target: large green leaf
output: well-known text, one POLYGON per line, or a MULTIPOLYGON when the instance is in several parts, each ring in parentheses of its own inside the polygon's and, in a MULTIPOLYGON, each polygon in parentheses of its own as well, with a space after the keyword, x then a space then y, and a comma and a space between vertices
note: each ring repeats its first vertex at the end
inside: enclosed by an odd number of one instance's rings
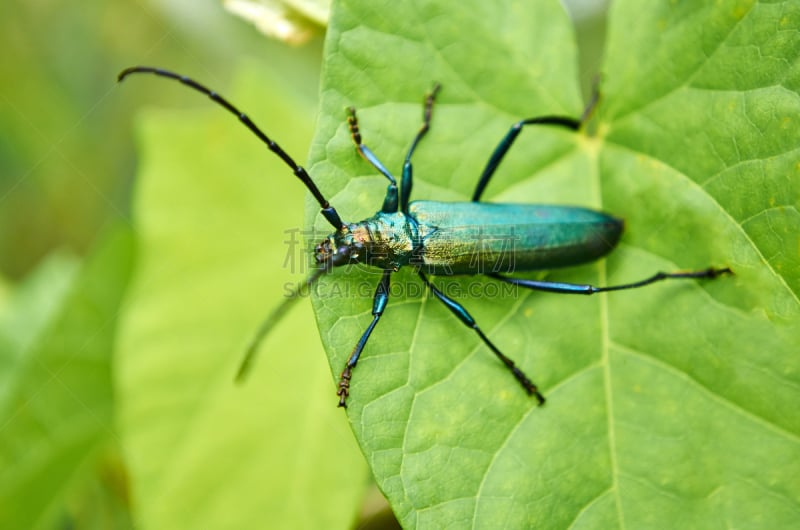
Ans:
MULTIPOLYGON (((140 131, 143 161, 137 185, 135 213, 141 257, 124 322, 117 375, 122 438, 131 479, 135 519, 147 528, 348 528, 366 483, 366 468, 343 419, 331 402, 332 390, 309 304, 301 302, 263 344, 263 350, 244 385, 235 385, 234 377, 242 356, 260 321, 282 300, 287 286, 303 277, 303 271, 284 260, 288 257, 303 265, 303 250, 287 244, 300 230, 303 189, 285 166, 229 115, 210 105, 203 112, 147 114, 140 131)), ((313 101, 281 89, 281 74, 251 66, 230 96, 289 152, 301 157, 312 135, 313 101)), ((162 79, 130 78, 123 88, 139 83, 157 83, 203 102, 199 96, 162 79)))
MULTIPOLYGON (((472 314, 497 345, 531 375, 550 400, 537 408, 478 338, 437 301, 422 295, 415 273, 404 269, 392 276, 396 290, 353 375, 348 416, 374 474, 402 523, 408 527, 610 528, 719 527, 786 528, 800 512, 800 357, 796 354, 800 336, 800 217, 800 98, 797 94, 800 14, 799 2, 619 2, 612 10, 600 105, 589 130, 577 135, 546 129, 524 131, 484 195, 488 201, 567 203, 601 208, 627 220, 622 242, 608 260, 547 275, 563 281, 611 284, 643 279, 656 271, 730 266, 737 274, 709 282, 676 282, 586 298, 520 291, 509 296, 492 296, 494 285, 481 278, 437 278, 472 314)), ((510 124, 520 118, 546 114, 581 115, 575 47, 570 22, 557 1, 460 2, 347 0, 335 4, 328 36, 322 90, 322 113, 312 154, 312 173, 347 222, 363 219, 379 208, 386 181, 355 153, 344 119, 344 106, 356 105, 365 142, 396 173, 421 119, 421 98, 436 80, 442 84, 431 131, 415 153, 414 199, 468 200, 485 161, 510 124)), ((335 378, 371 318, 372 294, 379 277, 375 271, 353 268, 323 277, 313 303, 335 378)), ((327 228, 310 201, 307 217, 319 231, 327 228)))

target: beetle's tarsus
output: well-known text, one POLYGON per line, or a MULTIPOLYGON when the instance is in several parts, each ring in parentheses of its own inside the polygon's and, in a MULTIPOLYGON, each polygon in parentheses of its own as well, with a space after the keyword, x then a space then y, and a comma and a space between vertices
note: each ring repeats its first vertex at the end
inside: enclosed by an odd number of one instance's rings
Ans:
POLYGON ((542 394, 539 391, 537 387, 520 369, 515 366, 512 367, 512 372, 516 378, 521 384, 528 395, 535 396, 540 406, 544 404, 546 400, 542 394))
POLYGON ((339 400, 338 407, 347 408, 346 400, 349 395, 349 390, 351 375, 351 369, 348 365, 342 373, 339 380, 338 387, 337 396, 339 396, 339 400))

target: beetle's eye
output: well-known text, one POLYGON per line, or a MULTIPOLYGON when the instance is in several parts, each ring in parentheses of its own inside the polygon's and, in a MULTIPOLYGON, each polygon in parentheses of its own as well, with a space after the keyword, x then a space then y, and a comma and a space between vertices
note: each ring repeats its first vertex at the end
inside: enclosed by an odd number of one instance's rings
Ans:
POLYGON ((329 260, 331 252, 330 243, 328 240, 325 240, 315 246, 315 261, 318 263, 323 263, 329 260))

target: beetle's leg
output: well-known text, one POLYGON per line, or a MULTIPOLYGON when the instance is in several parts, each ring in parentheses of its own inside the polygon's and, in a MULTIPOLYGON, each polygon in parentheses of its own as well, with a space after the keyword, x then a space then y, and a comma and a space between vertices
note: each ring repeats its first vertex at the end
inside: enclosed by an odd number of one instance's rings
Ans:
POLYGON ((435 98, 441 87, 437 82, 425 98, 423 123, 416 135, 410 147, 406 156, 403 168, 401 182, 400 205, 400 211, 407 214, 409 201, 412 187, 412 170, 411 157, 422 137, 426 134, 429 129, 432 116, 432 110, 435 98))
POLYGON ((373 309, 372 311, 373 319, 363 334, 354 348, 340 377, 337 394, 340 397, 338 407, 346 407, 346 400, 349 394, 350 380, 352 376, 352 371, 355 367, 364 348, 372 332, 383 313, 388 301, 390 281, 390 277, 393 270, 383 270, 383 275, 376 289, 373 301, 373 309))
POLYGON ((612 286, 602 286, 598 287, 586 284, 577 284, 558 282, 531 280, 508 277, 494 273, 487 274, 491 277, 517 286, 535 290, 567 294, 578 294, 589 295, 600 292, 615 291, 642 287, 660 281, 668 279, 712 279, 725 274, 732 274, 732 270, 728 268, 716 268, 710 267, 704 270, 666 273, 659 272, 650 277, 640 281, 612 286))
POLYGON ((467 311, 464 307, 444 294, 431 283, 423 271, 418 270, 418 273, 425 284, 438 299, 444 303, 446 307, 452 311, 466 326, 472 328, 478 335, 481 339, 492 351, 507 367, 529 395, 535 396, 540 405, 544 403, 545 399, 536 386, 515 364, 512 360, 501 352, 486 336, 478 326, 474 319, 467 311))
POLYGON ((562 116, 547 116, 525 119, 514 124, 495 149, 482 173, 472 197, 472 202, 478 202, 500 163, 525 125, 552 125, 564 127, 571 130, 577 131, 581 125, 589 120, 599 99, 598 78, 593 82, 592 95, 587 106, 579 119, 562 116))
POLYGON ((251 121, 249 117, 228 101, 214 91, 188 77, 163 69, 144 66, 135 66, 123 70, 118 76, 118 82, 122 82, 127 77, 133 74, 144 73, 150 73, 162 77, 173 79, 195 90, 204 94, 216 103, 238 117, 239 121, 258 137, 270 150, 283 160, 283 162, 291 168, 295 176, 300 179, 309 190, 321 206, 321 212, 327 221, 337 230, 345 226, 335 209, 321 193, 304 168, 296 163, 277 143, 272 140, 251 121))
POLYGON ((381 211, 385 213, 395 213, 398 209, 398 189, 396 179, 376 156, 362 141, 355 109, 353 106, 347 109, 348 115, 347 119, 352 139, 360 155, 390 181, 381 211))
POLYGON ((560 116, 546 116, 526 119, 516 122, 495 149, 483 171, 472 197, 473 202, 479 201, 489 181, 494 174, 498 166, 525 125, 554 125, 564 127, 576 131, 580 128, 581 120, 575 118, 560 116))

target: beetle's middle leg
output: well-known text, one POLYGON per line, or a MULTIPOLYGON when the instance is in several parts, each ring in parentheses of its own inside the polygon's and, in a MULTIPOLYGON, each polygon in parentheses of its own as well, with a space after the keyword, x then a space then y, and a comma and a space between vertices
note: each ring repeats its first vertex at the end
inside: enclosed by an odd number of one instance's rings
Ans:
POLYGON ((593 86, 591 99, 580 118, 575 118, 563 116, 546 116, 524 119, 513 124, 508 132, 496 147, 482 173, 472 197, 472 202, 478 202, 494 173, 506 154, 525 125, 551 125, 563 127, 575 131, 579 130, 581 126, 589 120, 599 99, 598 81, 596 80, 593 86))
POLYGON ((426 94, 423 117, 423 123, 416 135, 406 155, 403 168, 401 182, 400 207, 400 211, 407 214, 412 185, 412 167, 411 158, 419 142, 422 138, 429 130, 432 117, 432 110, 435 98, 441 87, 437 82, 433 87, 430 93, 426 94))
POLYGON ((525 125, 552 125, 564 127, 574 131, 578 130, 582 123, 580 119, 562 116, 545 116, 521 120, 512 125, 510 129, 495 149, 490 158, 481 175, 471 200, 475 203, 479 201, 485 189, 494 173, 506 154, 525 125))
POLYGON ((474 330, 486 345, 507 367, 529 395, 535 396, 540 405, 545 403, 545 399, 536 386, 512 360, 501 352, 486 336, 478 326, 474 319, 463 306, 447 296, 433 285, 422 270, 417 271, 422 280, 435 296, 468 327, 474 330))
POLYGON ((373 309, 372 311, 373 319, 355 346, 340 377, 337 394, 340 397, 338 407, 346 407, 346 400, 349 394, 350 381, 352 376, 352 371, 355 367, 364 348, 372 332, 383 313, 388 301, 390 282, 390 277, 393 270, 389 269, 383 271, 382 277, 376 289, 373 301, 373 309))
POLYGON ((564 127, 572 131, 576 131, 590 119, 600 97, 598 86, 599 80, 596 79, 592 88, 592 96, 582 113, 580 118, 572 118, 568 116, 543 116, 521 120, 514 124, 495 148, 485 167, 472 196, 472 202, 479 202, 484 190, 508 151, 525 125, 555 125, 559 127, 564 127))

